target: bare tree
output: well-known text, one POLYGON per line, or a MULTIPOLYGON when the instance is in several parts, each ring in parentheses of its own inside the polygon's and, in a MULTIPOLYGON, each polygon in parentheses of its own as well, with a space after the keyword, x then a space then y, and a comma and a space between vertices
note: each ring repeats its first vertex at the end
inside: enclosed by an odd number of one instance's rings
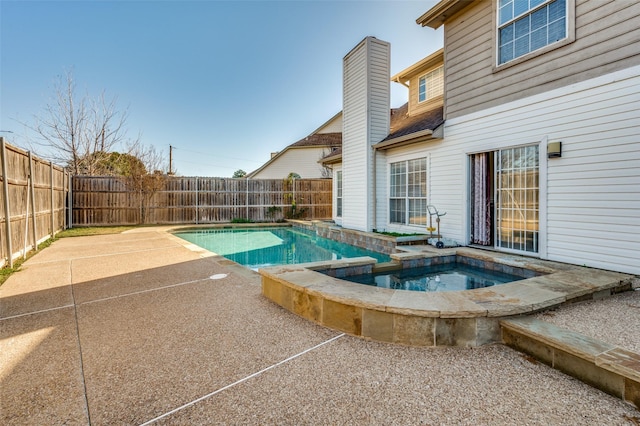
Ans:
POLYGON ((97 164, 117 146, 127 141, 125 126, 128 114, 127 110, 117 110, 117 98, 108 99, 103 92, 97 99, 93 99, 88 96, 77 96, 75 83, 72 73, 68 70, 64 76, 60 76, 54 86, 54 96, 45 107, 41 116, 34 116, 35 125, 25 125, 38 134, 40 140, 36 144, 48 147, 52 151, 52 156, 55 161, 65 163, 74 174, 94 174, 97 164))
POLYGON ((127 154, 128 154, 140 160, 144 166, 147 173, 154 174, 168 174, 169 171, 163 151, 158 151, 153 145, 145 145, 141 142, 139 136, 138 139, 127 143, 127 154))
POLYGON ((138 194, 138 199, 141 213, 140 220, 142 224, 147 223, 148 219, 151 202, 155 194, 166 187, 168 176, 168 169, 164 160, 162 153, 157 151, 154 146, 146 146, 137 141, 128 147, 128 156, 132 158, 136 158, 139 162, 134 162, 139 167, 133 167, 130 173, 125 177, 127 186, 138 194))
POLYGON ((323 150, 318 160, 321 169, 320 174, 321 172, 321 178, 332 178, 333 174, 333 172, 332 168, 328 166, 321 162, 321 160, 332 152, 333 151, 327 152, 323 149, 323 150))

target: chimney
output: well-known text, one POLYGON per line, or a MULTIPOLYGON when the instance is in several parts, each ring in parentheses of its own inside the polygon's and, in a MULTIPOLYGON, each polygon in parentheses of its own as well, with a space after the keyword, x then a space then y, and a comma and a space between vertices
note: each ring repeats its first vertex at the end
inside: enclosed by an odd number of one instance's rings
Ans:
POLYGON ((343 60, 343 144, 342 148, 343 182, 343 208, 342 225, 347 228, 370 232, 374 227, 374 187, 375 160, 372 146, 388 136, 390 123, 390 43, 368 36, 346 55, 343 60))

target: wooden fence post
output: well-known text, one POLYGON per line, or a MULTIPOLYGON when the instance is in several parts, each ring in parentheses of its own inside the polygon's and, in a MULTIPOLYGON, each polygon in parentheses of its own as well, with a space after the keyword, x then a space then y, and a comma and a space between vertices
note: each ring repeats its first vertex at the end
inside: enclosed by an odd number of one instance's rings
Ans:
POLYGON ((53 239, 55 235, 55 226, 54 203, 54 166, 52 161, 50 161, 50 188, 51 202, 50 206, 51 222, 50 220, 51 226, 51 238, 53 239))
POLYGON ((9 202, 8 179, 7 171, 6 150, 5 142, 3 137, 0 137, 0 151, 2 159, 3 192, 4 196, 5 223, 6 243, 9 266, 11 269, 13 266, 13 262, 12 239, 10 221, 10 206, 9 202))
POLYGON ((67 172, 68 192, 67 198, 68 206, 68 217, 67 228, 69 229, 73 227, 73 201, 72 180, 72 176, 70 172, 67 172))
POLYGON ((195 224, 199 224, 199 176, 194 179, 196 180, 195 189, 196 192, 195 197, 195 214, 196 212, 195 219, 195 224))
MULTIPOLYGON (((34 250, 37 251, 37 239, 38 241, 37 232, 37 223, 36 225, 37 218, 36 216, 35 195, 33 167, 33 160, 31 151, 29 151, 28 154, 29 167, 30 187, 30 198, 32 210, 32 217, 33 219, 32 224, 33 242, 34 250)), ((28 223, 28 217, 27 220, 28 223)))

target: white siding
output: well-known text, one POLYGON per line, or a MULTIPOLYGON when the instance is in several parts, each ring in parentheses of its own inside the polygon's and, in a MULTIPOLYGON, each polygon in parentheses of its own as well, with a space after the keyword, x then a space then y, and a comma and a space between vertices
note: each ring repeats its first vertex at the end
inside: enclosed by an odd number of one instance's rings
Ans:
POLYGON ((284 179, 292 172, 296 173, 303 178, 322 178, 322 166, 317 162, 321 157, 329 152, 329 148, 315 147, 308 147, 306 148, 291 148, 283 152, 269 164, 252 177, 254 179, 284 179))
POLYGON ((388 170, 389 168, 385 151, 376 151, 376 158, 375 185, 375 210, 375 216, 373 226, 376 231, 388 231, 388 217, 389 209, 388 201, 389 187, 388 170))
POLYGON ((373 154, 371 146, 386 137, 389 132, 389 78, 390 74, 389 57, 390 47, 387 43, 368 36, 343 59, 343 151, 342 155, 343 165, 343 226, 353 229, 368 231, 372 230, 373 214, 373 154))
POLYGON ((636 274, 640 273, 640 67, 636 66, 604 76, 446 121, 444 143, 428 149, 431 155, 431 202, 448 214, 441 221, 442 233, 446 236, 468 243, 467 184, 467 154, 523 144, 540 143, 541 169, 541 258, 636 274), (546 141, 562 141, 562 158, 546 159, 546 141))
POLYGON ((462 225, 463 221, 462 210, 465 206, 462 188, 465 183, 461 174, 465 167, 465 156, 461 146, 455 147, 450 141, 434 140, 386 151, 386 163, 380 168, 384 170, 384 177, 381 170, 378 171, 378 189, 377 193, 379 210, 377 217, 377 229, 392 232, 414 233, 419 232, 427 233, 426 227, 394 224, 389 224, 388 213, 388 190, 389 186, 388 171, 390 163, 411 159, 427 157, 427 182, 428 202, 436 207, 440 213, 447 213, 441 220, 441 232, 444 236, 459 241, 463 240, 462 225))

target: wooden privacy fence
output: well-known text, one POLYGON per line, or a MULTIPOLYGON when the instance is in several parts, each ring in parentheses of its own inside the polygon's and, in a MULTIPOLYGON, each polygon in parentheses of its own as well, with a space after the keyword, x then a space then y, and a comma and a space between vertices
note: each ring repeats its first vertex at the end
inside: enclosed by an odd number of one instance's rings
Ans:
POLYGON ((229 222, 239 219, 256 222, 274 221, 286 218, 317 219, 327 219, 332 217, 332 184, 330 179, 248 179, 160 176, 150 175, 148 182, 135 182, 131 179, 118 177, 73 176, 72 183, 73 226, 127 225, 138 224, 199 224, 229 222), (292 204, 295 199, 295 209, 292 204))
POLYGON ((34 156, 31 153, 5 143, 4 138, 0 137, 0 158, 2 165, 0 198, 0 268, 7 263, 12 267, 14 259, 37 247, 37 244, 49 238, 67 226, 67 197, 69 190, 69 176, 62 167, 57 166, 50 162, 34 156))

